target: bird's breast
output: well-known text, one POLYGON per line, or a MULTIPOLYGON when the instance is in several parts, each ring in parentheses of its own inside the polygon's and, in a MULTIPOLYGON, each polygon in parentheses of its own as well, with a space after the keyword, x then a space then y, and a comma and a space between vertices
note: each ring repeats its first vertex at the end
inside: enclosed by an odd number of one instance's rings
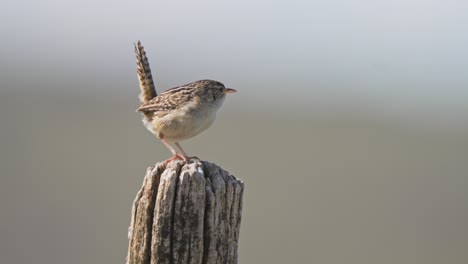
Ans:
POLYGON ((216 118, 216 113, 218 109, 216 107, 206 106, 187 105, 168 114, 162 117, 155 117, 152 123, 155 131, 165 139, 170 142, 176 142, 188 139, 197 135, 210 127, 216 118))

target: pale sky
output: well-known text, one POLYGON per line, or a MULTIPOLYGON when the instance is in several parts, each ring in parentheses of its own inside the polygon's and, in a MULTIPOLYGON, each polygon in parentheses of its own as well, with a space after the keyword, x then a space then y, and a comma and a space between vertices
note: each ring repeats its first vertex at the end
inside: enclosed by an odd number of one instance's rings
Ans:
MULTIPOLYGON (((81 0, 63 1, 44 1, 22 0, 3 3, 0 15, 2 89, 9 89, 12 83, 48 79, 58 76, 65 78, 114 78, 116 83, 133 84, 135 72, 132 46, 134 41, 141 39, 146 48, 157 83, 164 89, 198 79, 209 78, 220 80, 235 88, 248 88, 249 97, 260 96, 267 92, 272 98, 291 97, 291 101, 323 100, 370 102, 395 108, 402 107, 408 111, 423 111, 440 108, 436 111, 449 111, 447 115, 468 114, 468 1, 418 0, 376 1, 372 0, 326 1, 135 1, 85 1, 81 0)), ((127 87, 108 85, 98 89, 112 89, 127 93, 127 87)), ((22 85, 20 89, 42 89, 42 86, 22 85)), ((61 86, 56 88, 63 90, 75 88, 61 86)), ((56 89, 48 85, 45 89, 56 89)))

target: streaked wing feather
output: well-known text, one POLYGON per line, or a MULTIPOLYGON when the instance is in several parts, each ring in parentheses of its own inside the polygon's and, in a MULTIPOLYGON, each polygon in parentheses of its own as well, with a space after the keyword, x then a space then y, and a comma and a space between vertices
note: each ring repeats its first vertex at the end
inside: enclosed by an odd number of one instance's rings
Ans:
POLYGON ((171 111, 183 106, 187 103, 191 101, 194 96, 195 90, 191 87, 185 87, 176 87, 165 91, 151 100, 147 102, 142 103, 140 107, 136 111, 149 112, 157 112, 164 111, 166 112, 171 111))

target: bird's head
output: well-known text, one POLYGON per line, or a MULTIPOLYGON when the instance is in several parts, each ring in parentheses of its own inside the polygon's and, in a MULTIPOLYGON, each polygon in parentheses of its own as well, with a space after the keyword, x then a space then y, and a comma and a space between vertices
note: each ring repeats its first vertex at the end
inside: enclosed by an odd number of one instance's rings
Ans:
POLYGON ((228 94, 237 92, 235 89, 227 88, 220 82, 212 80, 201 80, 194 83, 200 91, 204 94, 208 95, 207 97, 208 101, 218 101, 224 99, 227 93, 228 94))

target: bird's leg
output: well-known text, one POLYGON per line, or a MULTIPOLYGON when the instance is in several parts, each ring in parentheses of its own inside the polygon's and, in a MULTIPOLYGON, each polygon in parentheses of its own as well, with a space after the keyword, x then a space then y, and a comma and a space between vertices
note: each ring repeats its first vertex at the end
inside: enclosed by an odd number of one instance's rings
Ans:
POLYGON ((187 161, 187 159, 186 157, 179 154, 176 151, 168 142, 161 138, 161 142, 172 152, 173 156, 172 158, 166 160, 164 163, 166 165, 170 162, 175 159, 180 159, 186 161, 187 161))
POLYGON ((183 156, 188 157, 187 155, 181 146, 178 142, 175 142, 175 144, 181 152, 183 155, 183 156))
POLYGON ((191 157, 187 156, 187 155, 183 149, 182 149, 181 145, 177 142, 173 143, 176 145, 181 152, 184 157, 188 160, 189 159, 194 158, 198 159, 198 157, 191 157))

